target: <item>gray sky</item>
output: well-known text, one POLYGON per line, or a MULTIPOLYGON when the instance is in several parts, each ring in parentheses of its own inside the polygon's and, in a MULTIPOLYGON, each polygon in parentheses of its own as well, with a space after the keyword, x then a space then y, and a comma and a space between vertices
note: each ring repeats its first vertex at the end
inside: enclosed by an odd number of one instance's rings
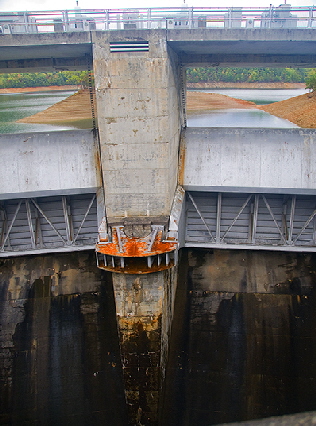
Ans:
MULTIPOLYGON (((183 5, 183 0, 119 0, 114 1, 100 0, 79 0, 79 6, 83 9, 104 9, 146 7, 179 7, 183 5)), ((0 0, 0 11, 29 11, 52 10, 73 9, 75 6, 75 0, 0 0)), ((233 6, 248 7, 268 7, 272 0, 220 0, 216 1, 204 0, 186 0, 187 6, 206 7, 229 7, 233 6)), ((314 4, 316 0, 292 0, 291 2, 287 0, 287 3, 291 3, 292 6, 310 6, 314 4)), ((281 0, 273 5, 277 7, 280 3, 284 3, 284 0, 281 0)))

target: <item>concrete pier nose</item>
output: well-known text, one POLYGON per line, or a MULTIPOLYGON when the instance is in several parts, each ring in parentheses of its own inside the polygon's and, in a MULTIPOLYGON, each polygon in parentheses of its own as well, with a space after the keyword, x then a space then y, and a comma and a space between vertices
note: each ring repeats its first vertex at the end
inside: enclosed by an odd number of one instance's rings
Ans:
POLYGON ((170 214, 177 184, 178 150, 181 130, 184 122, 182 91, 183 87, 183 72, 178 62, 178 57, 168 46, 160 30, 152 31, 141 31, 94 33, 94 67, 102 168, 106 209, 106 217, 100 225, 101 233, 96 249, 98 254, 99 267, 110 271, 140 274, 167 269, 175 263, 174 253, 177 247, 177 240, 173 229, 169 229, 170 214))

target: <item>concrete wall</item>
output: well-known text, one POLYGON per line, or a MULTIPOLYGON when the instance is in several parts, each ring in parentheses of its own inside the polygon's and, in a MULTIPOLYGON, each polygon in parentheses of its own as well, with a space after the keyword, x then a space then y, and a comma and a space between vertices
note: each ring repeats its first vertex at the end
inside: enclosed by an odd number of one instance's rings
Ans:
POLYGON ((316 131, 312 129, 281 129, 205 128, 186 128, 182 148, 182 161, 180 177, 180 183, 188 190, 239 191, 291 193, 316 193, 316 131))
POLYGON ((33 424, 65 424, 106 424, 110 417, 114 425, 122 426, 126 425, 125 405, 119 360, 118 336, 115 321, 115 310, 110 276, 97 268, 95 262, 95 254, 93 250, 78 253, 25 257, 1 260, 0 266, 0 423, 24 424, 26 420, 33 424), (114 361, 118 364, 113 368, 114 361))
POLYGON ((91 130, 75 131, 43 133, 7 134, 0 135, 1 164, 0 173, 0 199, 20 198, 21 197, 70 194, 89 192, 94 192, 101 184, 99 179, 98 152, 91 130))
POLYGON ((178 148, 181 123, 180 69, 175 53, 167 48, 163 31, 143 31, 96 33, 94 39, 94 66, 99 128, 101 144, 101 155, 105 186, 105 199, 108 217, 126 216, 153 216, 169 214, 177 180, 178 148), (149 51, 133 52, 110 52, 110 42, 119 42, 149 41, 149 51))

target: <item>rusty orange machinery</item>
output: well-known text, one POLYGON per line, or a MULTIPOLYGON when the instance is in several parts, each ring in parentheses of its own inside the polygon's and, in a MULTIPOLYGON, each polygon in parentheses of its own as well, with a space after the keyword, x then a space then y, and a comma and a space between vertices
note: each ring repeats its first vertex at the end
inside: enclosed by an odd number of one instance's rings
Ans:
POLYGON ((112 237, 110 242, 107 236, 99 237, 99 241, 96 246, 97 258, 97 263, 99 268, 109 271, 128 274, 145 274, 160 271, 171 268, 176 262, 178 244, 177 239, 167 234, 166 239, 163 241, 164 226, 160 225, 151 225, 151 231, 144 237, 127 236, 124 230, 124 225, 118 226, 112 226, 112 237))

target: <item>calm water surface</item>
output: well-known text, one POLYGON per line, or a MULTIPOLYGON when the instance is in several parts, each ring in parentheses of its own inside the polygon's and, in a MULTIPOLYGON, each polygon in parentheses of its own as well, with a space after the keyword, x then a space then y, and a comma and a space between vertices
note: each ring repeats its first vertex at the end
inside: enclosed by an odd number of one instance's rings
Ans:
POLYGON ((75 91, 53 91, 49 92, 37 92, 13 94, 0 94, 0 133, 14 133, 35 132, 64 130, 70 130, 74 128, 72 125, 61 125, 17 123, 16 121, 22 118, 35 114, 48 108, 49 107, 75 93, 75 91))
MULTIPOLYGON (((46 92, 38 92, 14 94, 0 94, 0 133, 13 133, 36 132, 66 130, 70 130, 78 128, 89 128, 91 123, 87 123, 79 122, 75 124, 66 122, 62 124, 52 125, 51 124, 19 123, 15 122, 18 120, 44 110, 56 103, 61 101, 74 93, 74 91, 50 91, 46 92)), ((187 122, 188 127, 255 127, 278 128, 292 128, 297 126, 289 121, 273 116, 263 111, 252 109, 225 109, 208 112, 189 114, 187 122)), ((257 104, 266 104, 283 100, 306 93, 305 89, 292 89, 290 90, 278 89, 213 89, 211 90, 202 90, 207 93, 218 93, 237 98, 254 102, 257 104)))
MULTIPOLYGON (((266 112, 255 109, 221 109, 200 113, 193 113, 188 116, 187 123, 188 127, 253 127, 276 128, 294 128, 298 126, 287 120, 271 115, 266 112)), ((284 100, 307 93, 306 89, 293 89, 289 90, 281 89, 212 89, 212 90, 202 90, 204 93, 217 93, 232 97, 254 102, 258 105, 267 104, 284 100)))

